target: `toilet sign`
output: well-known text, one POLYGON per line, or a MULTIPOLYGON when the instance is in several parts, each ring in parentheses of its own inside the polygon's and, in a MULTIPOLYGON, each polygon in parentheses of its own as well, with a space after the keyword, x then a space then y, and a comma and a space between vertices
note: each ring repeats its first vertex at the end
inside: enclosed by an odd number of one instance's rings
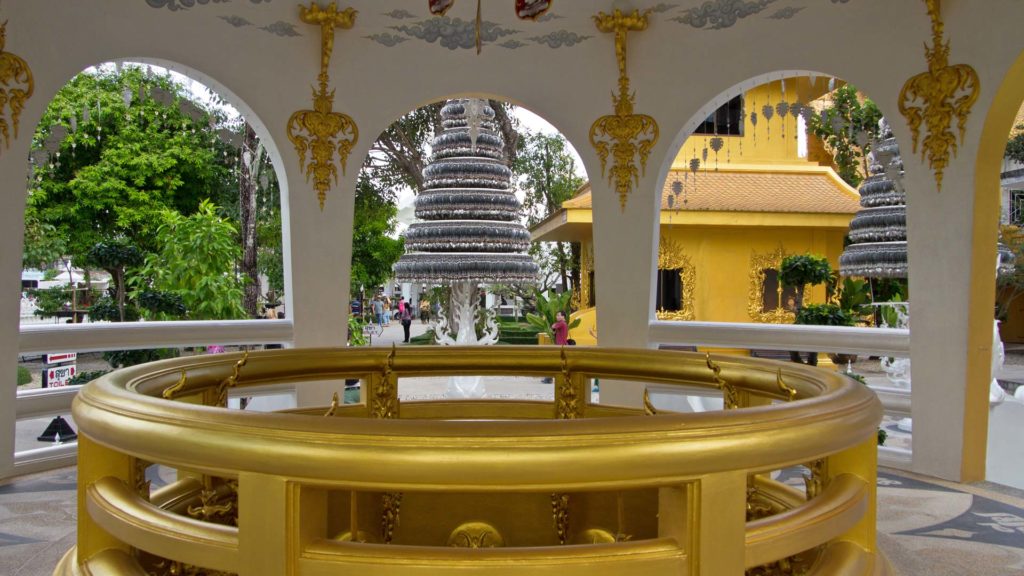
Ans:
POLYGON ((43 387, 47 387, 51 388, 68 386, 71 380, 76 374, 76 365, 70 364, 71 365, 52 366, 44 368, 43 373, 43 387))

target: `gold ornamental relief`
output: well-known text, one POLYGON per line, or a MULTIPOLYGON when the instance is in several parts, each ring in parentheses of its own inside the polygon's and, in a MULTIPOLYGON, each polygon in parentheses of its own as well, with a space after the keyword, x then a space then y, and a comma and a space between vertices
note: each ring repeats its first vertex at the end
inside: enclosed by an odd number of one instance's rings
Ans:
POLYGON ((590 272, 594 270, 593 251, 593 246, 584 246, 581 251, 580 264, 580 305, 579 309, 590 308, 592 290, 590 272))
POLYGON ((31 69, 24 59, 6 50, 6 27, 8 22, 4 21, 0 26, 0 134, 3 138, 4 147, 9 148, 13 131, 13 138, 17 139, 19 132, 19 124, 20 116, 27 100, 34 94, 34 79, 31 69), (6 108, 11 112, 8 120, 6 108))
POLYGON ((337 169, 334 158, 336 153, 344 176, 346 171, 347 159, 352 149, 358 141, 358 127, 352 118, 333 109, 335 90, 328 88, 330 81, 328 70, 333 50, 335 28, 350 29, 354 24, 357 12, 351 8, 339 10, 333 1, 323 9, 314 1, 308 7, 300 5, 300 18, 305 23, 316 25, 321 28, 321 57, 317 88, 313 88, 313 109, 299 110, 293 113, 287 122, 287 133, 299 156, 300 164, 308 180, 312 178, 321 210, 324 206, 327 192, 337 180, 337 169))
POLYGON ((448 539, 448 546, 452 547, 471 548, 498 548, 506 546, 504 538, 494 526, 484 522, 475 521, 462 524, 451 533, 448 539))
POLYGON ((779 270, 783 259, 788 255, 781 244, 775 251, 767 254, 758 254, 752 252, 751 256, 749 273, 750 283, 748 294, 748 314, 753 321, 761 323, 788 324, 795 322, 795 313, 784 306, 783 297, 783 288, 780 281, 776 287, 778 305, 772 309, 764 309, 764 294, 765 270, 779 270))
POLYGON ((642 31, 647 28, 649 10, 642 13, 637 9, 628 14, 616 9, 610 14, 600 12, 593 18, 599 31, 615 33, 615 50, 619 76, 618 85, 618 95, 612 95, 614 114, 600 117, 591 126, 589 140, 600 158, 602 177, 606 172, 608 157, 612 156, 612 165, 608 175, 609 181, 613 182, 620 201, 620 207, 624 212, 628 196, 645 172, 647 159, 659 136, 659 126, 652 116, 634 113, 635 93, 630 90, 630 82, 627 72, 627 32, 632 31, 642 31), (636 168, 639 159, 640 169, 636 168))
POLYGON ((932 46, 925 46, 928 71, 910 78, 903 87, 899 96, 899 111, 907 119, 913 140, 913 152, 917 153, 920 141, 922 159, 927 159, 935 175, 937 186, 941 192, 944 170, 948 165, 951 155, 955 157, 958 150, 958 142, 962 143, 965 135, 966 124, 972 108, 980 93, 980 80, 974 68, 966 64, 949 65, 950 42, 944 40, 944 24, 941 14, 940 0, 924 0, 932 23, 932 46), (954 118, 957 122, 958 139, 951 126, 954 118), (927 131, 924 140, 920 140, 922 123, 927 131))
POLYGON ((659 320, 674 321, 690 321, 695 320, 694 297, 696 278, 695 268, 690 259, 685 253, 681 244, 670 238, 662 237, 659 242, 658 265, 659 270, 679 270, 682 287, 681 309, 676 311, 656 310, 656 316, 659 320))

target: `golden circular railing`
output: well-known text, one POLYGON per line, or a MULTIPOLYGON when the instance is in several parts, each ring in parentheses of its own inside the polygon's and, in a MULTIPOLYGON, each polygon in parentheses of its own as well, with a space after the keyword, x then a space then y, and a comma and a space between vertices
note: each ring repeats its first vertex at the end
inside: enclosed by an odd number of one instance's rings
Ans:
POLYGON ((867 388, 844 376, 798 365, 743 358, 648 350, 497 346, 468 348, 302 349, 178 358, 117 371, 83 387, 72 408, 79 427, 79 543, 59 564, 54 574, 169 574, 316 575, 337 573, 443 575, 474 569, 499 574, 684 574, 724 576, 783 574, 860 575, 888 573, 875 542, 876 431, 882 406, 867 388), (398 384, 404 378, 457 375, 553 376, 554 401, 494 400, 399 401, 398 384), (353 377, 361 380, 361 402, 265 413, 226 410, 229 389, 284 383, 338 383, 353 377), (726 411, 681 414, 660 412, 647 401, 642 409, 591 403, 591 380, 721 390, 726 411), (178 481, 152 491, 144 474, 153 463, 177 469, 178 481), (770 479, 771 472, 803 464, 806 490, 799 491, 770 479))

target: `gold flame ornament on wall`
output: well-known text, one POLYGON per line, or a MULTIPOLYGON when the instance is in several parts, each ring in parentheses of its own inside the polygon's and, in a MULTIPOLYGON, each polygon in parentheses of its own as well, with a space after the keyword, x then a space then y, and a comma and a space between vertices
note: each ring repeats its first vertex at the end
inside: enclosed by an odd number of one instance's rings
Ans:
POLYGON ((922 159, 927 158, 934 173, 938 188, 941 192, 944 169, 948 166, 950 155, 956 156, 958 144, 957 137, 951 129, 952 119, 956 117, 960 143, 963 141, 967 119, 980 93, 980 83, 976 71, 968 64, 949 65, 950 43, 944 40, 944 24, 941 17, 940 0, 925 0, 932 23, 933 47, 925 46, 928 71, 914 76, 905 83, 899 98, 899 110, 907 119, 913 138, 913 152, 917 152, 921 127, 924 122, 927 131, 922 144, 922 159))
POLYGON ((0 134, 3 138, 5 148, 9 148, 12 130, 14 139, 18 138, 19 122, 20 116, 26 101, 34 94, 34 79, 30 68, 26 61, 17 55, 6 51, 6 32, 7 20, 0 24, 0 134), (10 122, 7 118, 5 108, 10 108, 10 122))
POLYGON ((323 211, 327 191, 337 179, 337 168, 334 162, 334 156, 336 151, 344 176, 348 156, 358 139, 358 128, 352 117, 333 110, 335 89, 327 89, 330 81, 328 71, 333 49, 335 28, 350 29, 354 24, 357 12, 351 8, 339 11, 333 1, 323 9, 314 1, 308 8, 300 5, 300 17, 303 22, 321 27, 321 60, 318 87, 313 89, 313 110, 298 110, 289 117, 287 128, 288 136, 299 155, 300 163, 308 179, 312 176, 320 207, 323 211), (307 152, 311 157, 307 165, 307 152))
POLYGON ((598 31, 615 33, 615 50, 619 73, 618 95, 612 95, 615 114, 599 117, 591 126, 589 138, 600 159, 602 173, 604 177, 608 157, 610 153, 614 161, 607 178, 614 183, 623 210, 634 185, 639 185, 639 178, 645 171, 649 153, 658 140, 659 128, 654 118, 641 114, 634 114, 634 104, 635 94, 630 91, 630 82, 627 72, 627 32, 647 29, 649 11, 642 13, 637 9, 627 15, 616 8, 610 15, 600 12, 594 18, 598 31), (636 167, 636 157, 639 157, 640 171, 636 167))

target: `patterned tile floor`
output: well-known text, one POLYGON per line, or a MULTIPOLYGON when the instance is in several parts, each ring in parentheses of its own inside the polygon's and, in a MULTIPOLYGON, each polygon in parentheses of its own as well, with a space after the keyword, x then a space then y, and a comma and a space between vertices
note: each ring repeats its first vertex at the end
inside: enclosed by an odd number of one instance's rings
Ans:
MULTIPOLYGON (((884 469, 879 475, 878 520, 880 546, 900 574, 906 576, 1003 576, 1024 575, 1024 492, 984 483, 973 485, 951 484, 884 469)), ((74 544, 76 526, 75 489, 76 469, 69 468, 49 473, 19 478, 0 486, 0 574, 11 576, 48 576, 63 553, 74 544)), ((797 486, 803 486, 799 469, 782 472, 781 481, 797 486)), ((157 472, 151 479, 155 485, 161 485, 169 474, 157 472)))

